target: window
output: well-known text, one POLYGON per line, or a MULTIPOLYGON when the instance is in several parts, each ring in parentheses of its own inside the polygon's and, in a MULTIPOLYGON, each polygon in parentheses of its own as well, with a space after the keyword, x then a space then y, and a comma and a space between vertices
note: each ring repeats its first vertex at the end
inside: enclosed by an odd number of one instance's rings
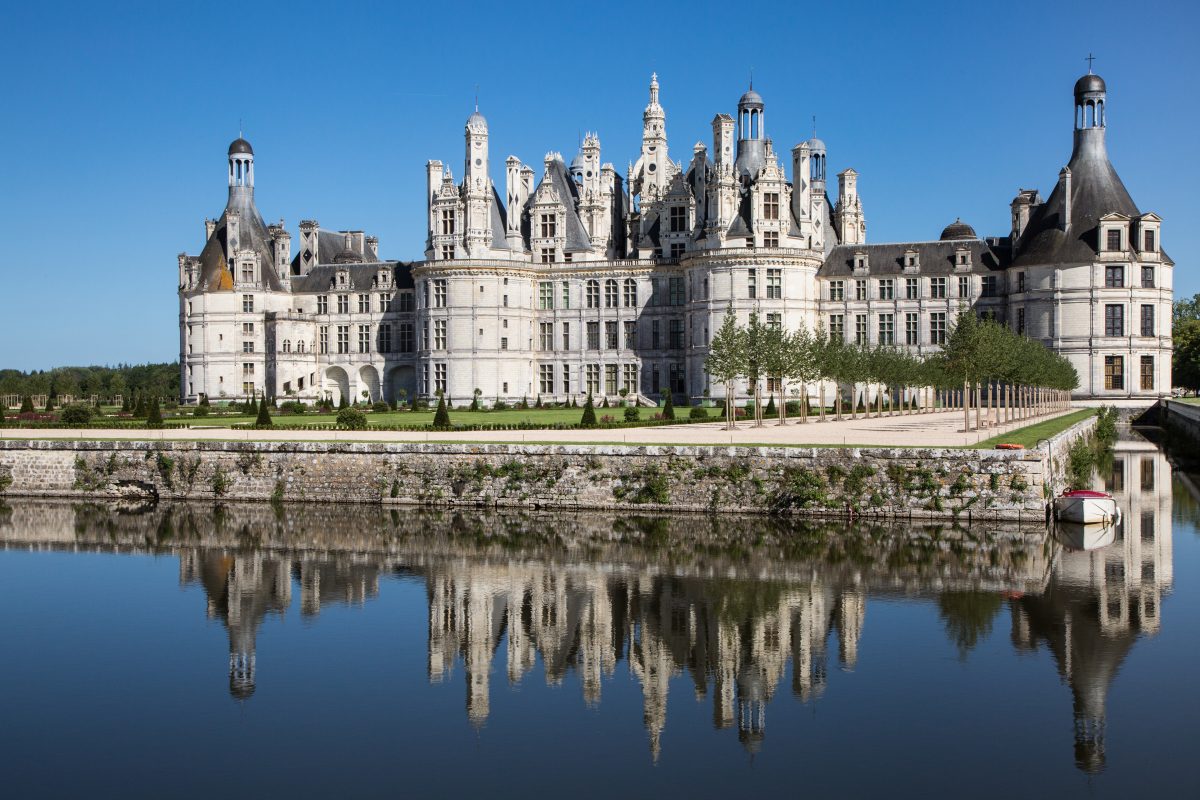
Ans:
POLYGON ((637 289, 636 280, 632 278, 628 278, 624 280, 623 289, 623 301, 625 307, 637 307, 637 289))
POLYGON ((441 260, 449 260, 453 259, 454 255, 454 249, 453 245, 446 244, 442 246, 441 251, 441 260))
POLYGON ((341 354, 345 354, 349 353, 349 341, 350 337, 349 330, 349 326, 343 325, 337 326, 337 353, 341 354))
POLYGON ((434 386, 435 392, 445 393, 447 386, 447 365, 444 363, 438 363, 434 365, 434 386))
POLYGON ((543 310, 550 310, 554 308, 554 287, 552 282, 546 281, 539 282, 539 307, 543 310))
POLYGON ((982 279, 982 286, 981 297, 994 297, 998 295, 998 289, 996 276, 984 276, 982 279))
POLYGON ((868 324, 867 315, 863 314, 855 315, 855 340, 857 344, 864 345, 868 343, 868 324))
POLYGON ((1154 288, 1155 284, 1154 266, 1143 266, 1141 269, 1141 283, 1143 288, 1154 288))
POLYGON ((1154 390, 1154 356, 1142 356, 1140 360, 1140 385, 1142 390, 1146 391, 1150 391, 1154 390))
POLYGON ((399 311, 403 313, 414 311, 414 292, 403 292, 398 295, 399 301, 399 311))
POLYGON ((287 353, 291 353, 291 344, 290 340, 284 340, 282 346, 282 352, 287 353))
POLYGON ((243 365, 243 376, 254 376, 254 366, 255 366, 253 362, 244 362, 243 365))
POLYGON ((254 330, 254 322, 246 322, 242 324, 242 332, 243 336, 253 336, 255 331, 254 330))
POLYGON ((435 320, 433 325, 434 337, 433 349, 447 349, 447 320, 442 319, 440 320, 435 320))
POLYGON ((683 277, 671 277, 669 280, 669 303, 673 306, 681 306, 685 304, 686 290, 685 285, 685 281, 683 277))
POLYGON ((556 215, 552 214, 544 214, 540 214, 540 234, 542 238, 555 238, 557 235, 556 215))
POLYGON ((757 285, 758 271, 752 268, 747 270, 747 297, 751 299, 757 298, 757 285))
POLYGON ((971 296, 971 278, 968 276, 958 276, 958 296, 962 298, 966 298, 971 296))
POLYGON ((686 372, 685 365, 681 363, 671 363, 669 370, 670 379, 669 388, 672 392, 678 393, 682 393, 686 392, 686 372))
POLYGON ((252 283, 254 280, 254 267, 252 263, 247 262, 242 264, 241 271, 241 280, 245 283, 252 283))
POLYGON ((1111 265, 1105 267, 1105 288, 1124 288, 1124 265, 1111 265))
POLYGON ((441 235, 455 235, 455 214, 454 210, 447 209, 443 209, 440 214, 441 226, 441 235))
POLYGON ((587 323, 586 333, 587 337, 587 349, 592 350, 600 350, 600 331, 598 322, 593 321, 587 323))
POLYGON ((254 341, 244 341, 243 344, 243 353, 254 353, 254 341))
POLYGON ((605 321, 605 345, 607 349, 617 349, 618 345, 618 325, 616 321, 605 321))
POLYGON ((905 278, 906 292, 906 299, 915 300, 920 298, 919 282, 919 278, 905 278))
POLYGON ((835 314, 830 316, 830 322, 829 331, 831 341, 838 342, 844 342, 844 316, 840 314, 835 314))
POLYGON ((381 313, 386 313, 392 311, 393 299, 392 295, 386 294, 379 294, 379 309, 381 313))
POLYGON ((605 308, 614 308, 618 306, 618 285, 616 280, 612 279, 605 280, 605 308))
POLYGON ((381 324, 378 329, 377 351, 381 353, 390 353, 392 350, 392 324, 381 324))
POLYGON ((1025 308, 1017 308, 1016 329, 1016 333, 1020 335, 1024 335, 1026 330, 1025 325, 1025 308))
POLYGON ((430 384, 429 373, 429 365, 425 363, 422 367, 420 385, 420 391, 423 393, 429 393, 430 384))
POLYGON ((540 349, 543 351, 550 351, 554 349, 553 344, 554 339, 553 332, 553 323, 540 323, 539 329, 540 333, 540 349))
POLYGON ((931 297, 935 299, 945 299, 947 296, 947 278, 944 277, 930 278, 931 297))
POLYGON ((509 295, 505 293, 502 297, 502 307, 509 307, 509 295))
POLYGON ((243 394, 246 396, 253 396, 256 394, 255 385, 253 382, 243 382, 243 394))
POLYGON ((1143 304, 1141 307, 1141 336, 1146 337, 1152 337, 1155 335, 1154 330, 1154 306, 1149 304, 1143 304))
POLYGON ((540 261, 544 264, 548 264, 553 263, 555 251, 554 249, 543 249, 541 252, 540 261))
POLYGON ((588 308, 598 308, 600 305, 600 289, 598 280, 593 279, 586 282, 586 304, 588 308))
POLYGON ((930 315, 930 335, 931 343, 937 345, 944 345, 946 340, 946 314, 941 312, 935 312, 930 315))
POLYGON ((343 295, 337 295, 337 313, 341 314, 345 314, 349 313, 349 295, 343 295))
POLYGON ((894 279, 884 279, 879 281, 879 299, 884 300, 893 300, 894 298, 895 283, 894 279))
POLYGON ((1123 324, 1123 305, 1117 304, 1107 304, 1105 307, 1105 336, 1114 337, 1119 337, 1124 335, 1123 324))
POLYGON ((570 341, 570 324, 567 322, 562 322, 562 346, 564 350, 569 350, 571 346, 570 341))
POLYGON ((433 291, 434 307, 442 308, 446 306, 448 290, 448 283, 447 279, 437 279, 433 281, 433 291))
POLYGON ((867 281, 864 279, 859 279, 855 281, 855 300, 867 300, 867 281))
POLYGON ((660 328, 660 322, 657 318, 651 321, 651 345, 652 349, 659 349, 661 345, 660 328))
POLYGON ((553 394, 554 390, 554 366, 551 364, 544 364, 539 366, 539 386, 541 394, 553 394))
MULTIPOLYGON (((249 294, 244 294, 242 299, 243 307, 243 312, 248 313, 252 313, 254 310, 254 296, 249 294)), ((189 306, 189 314, 190 312, 190 304, 189 306)))
POLYGON ((370 313, 370 294, 358 294, 358 313, 370 313))
POLYGON ((830 282, 829 287, 829 299, 832 301, 844 301, 844 282, 840 280, 835 280, 830 282))
POLYGON ((920 341, 919 336, 919 315, 916 313, 905 313, 905 333, 907 345, 918 345, 920 341))
POLYGON ((1025 272, 1021 272, 1017 273, 1017 292, 1021 293, 1025 292, 1026 288, 1025 272))
POLYGON ((624 333, 624 347, 627 349, 635 349, 637 345, 636 340, 636 322, 632 321, 626 321, 623 323, 624 333))
POLYGON ((680 205, 670 206, 669 213, 669 228, 670 232, 682 232, 686 231, 686 208, 680 205))
POLYGON ((328 295, 319 295, 316 299, 316 313, 321 314, 328 314, 329 312, 328 295))
POLYGON ((774 268, 776 269, 767 269, 767 299, 782 299, 782 269, 774 268))
POLYGON ((779 193, 773 192, 766 192, 763 196, 764 219, 771 220, 775 220, 779 219, 780 201, 780 197, 779 193))
POLYGON ((763 245, 767 248, 779 248, 779 233, 776 231, 765 231, 763 234, 763 245))
POLYGON ((1121 250, 1121 233, 1120 229, 1110 228, 1106 232, 1106 250, 1111 251, 1117 251, 1121 250))
POLYGON ((768 313, 766 316, 766 323, 767 327, 776 330, 782 330, 782 313, 768 313))
POLYGON ((1124 387, 1123 368, 1123 356, 1104 356, 1104 388, 1107 390, 1122 390, 1124 387))
POLYGON ((1151 229, 1143 231, 1143 252, 1155 252, 1155 231, 1151 229))
POLYGON ((585 371, 586 381, 586 390, 588 394, 598 394, 600 389, 600 364, 588 364, 585 371))
POLYGON ((358 353, 370 353, 370 325, 360 325, 358 328, 358 353))
POLYGON ((570 368, 569 365, 564 364, 562 371, 562 388, 563 394, 571 394, 570 368))
POLYGON ((420 345, 420 349, 425 350, 430 349, 430 325, 428 320, 425 320, 422 327, 420 345))
POLYGON ((398 351, 404 353, 409 353, 413 352, 415 348, 414 325, 412 322, 400 322, 398 329, 398 351))
POLYGON ((880 314, 879 319, 879 323, 878 344, 885 346, 890 346, 894 344, 894 314, 880 314))
POLYGON ((321 326, 319 330, 319 338, 318 343, 319 353, 326 354, 329 352, 329 330, 328 326, 321 326))
POLYGON ((682 319, 671 319, 669 322, 669 347, 673 349, 682 349, 684 346, 684 323, 682 319))
POLYGON ((638 368, 636 364, 623 364, 623 373, 622 388, 626 389, 631 394, 636 392, 637 382, 637 370, 638 368))
POLYGON ((617 392, 617 374, 618 365, 614 364, 607 364, 605 367, 605 395, 615 395, 617 392))

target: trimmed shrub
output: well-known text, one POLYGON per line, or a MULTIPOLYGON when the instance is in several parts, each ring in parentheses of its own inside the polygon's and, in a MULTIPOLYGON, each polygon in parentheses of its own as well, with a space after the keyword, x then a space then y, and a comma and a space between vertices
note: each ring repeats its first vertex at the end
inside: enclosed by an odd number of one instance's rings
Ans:
POLYGON ((355 408, 345 407, 339 411, 336 418, 336 422, 339 427, 345 428, 351 430, 365 430, 368 426, 367 417, 363 412, 355 408))
POLYGON ((439 396, 438 404, 435 413, 433 423, 433 427, 439 429, 449 429, 451 426, 451 422, 446 404, 443 396, 439 396))
POLYGON ((507 403, 501 399, 497 399, 492 406, 492 410, 500 411, 501 410, 507 410, 509 407, 507 403))
POLYGON ((597 421, 595 411, 592 395, 589 393, 586 400, 580 424, 586 426, 591 426, 595 425, 597 421))
POLYGON ((209 414, 211 409, 209 405, 202 403, 194 408, 192 412, 193 416, 198 417, 207 417, 209 414))
POLYGON ((378 401, 372 404, 372 411, 376 413, 386 413, 391 410, 389 406, 386 402, 378 401))
POLYGON ((768 403, 764 410, 764 415, 769 417, 777 414, 777 408, 775 404, 775 399, 773 393, 769 399, 768 403))
POLYGON ((259 406, 255 424, 258 427, 272 427, 273 423, 269 411, 270 405, 265 396, 259 406))
POLYGON ((708 419, 708 414, 705 408, 697 406, 690 409, 689 414, 689 419, 708 419))
POLYGON ((19 413, 23 415, 27 413, 32 414, 36 412, 35 411, 31 396, 27 395, 23 398, 19 413))
POLYGON ((788 401, 785 406, 785 411, 787 416, 799 416, 801 413, 801 405, 800 401, 788 401))
POLYGON ((86 425, 91 421, 92 411, 88 405, 80 403, 66 406, 62 411, 60 417, 61 421, 68 424, 77 425, 86 425))
POLYGON ((154 398, 149 404, 149 409, 147 413, 147 426, 152 427, 160 427, 164 424, 158 399, 154 398))
POLYGON ((665 401, 662 413, 664 419, 672 420, 676 419, 673 402, 673 393, 669 391, 665 391, 665 401))
POLYGON ((633 422, 638 420, 640 416, 640 410, 635 406, 630 406, 625 408, 624 413, 624 419, 628 422, 633 422))
POLYGON ((304 403, 299 401, 287 401, 281 407, 282 413, 294 415, 300 415, 305 413, 307 409, 304 403))

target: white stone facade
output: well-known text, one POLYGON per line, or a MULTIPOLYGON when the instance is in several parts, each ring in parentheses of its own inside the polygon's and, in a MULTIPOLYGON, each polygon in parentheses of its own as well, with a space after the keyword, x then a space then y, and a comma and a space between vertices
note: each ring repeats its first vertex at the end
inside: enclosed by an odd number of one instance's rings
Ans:
POLYGON ((477 109, 466 122, 463 178, 459 183, 440 160, 427 163, 428 234, 424 261, 410 264, 379 259, 377 240, 359 231, 324 232, 315 221, 301 222, 297 256, 282 222, 266 227, 253 204, 253 151, 242 138, 229 147, 229 204, 219 221, 206 221, 204 251, 179 258, 182 386, 185 400, 266 394, 275 397, 391 400, 446 393, 453 402, 551 400, 622 394, 655 398, 668 387, 680 402, 723 393, 703 372, 708 342, 729 308, 744 322, 751 312, 786 328, 823 326, 847 339, 935 353, 957 312, 968 307, 995 317, 1071 358, 1081 376, 1080 397, 1156 397, 1170 393, 1171 260, 1161 251, 1161 219, 1135 207, 1104 153, 1104 83, 1090 74, 1076 84, 1075 150, 1048 201, 1035 190, 1022 190, 1012 204, 1013 227, 1007 236, 983 238, 957 220, 937 240, 870 245, 856 170, 839 172, 836 201, 826 194, 826 145, 815 137, 791 148, 791 179, 766 133, 764 99, 752 88, 739 100, 736 118, 719 113, 712 122, 712 145, 695 144, 688 164, 671 160, 658 79, 652 77, 639 158, 622 174, 601 158, 600 140, 590 132, 569 165, 554 151, 544 157, 540 174, 514 157, 505 160, 503 188, 491 181, 487 122, 477 109))

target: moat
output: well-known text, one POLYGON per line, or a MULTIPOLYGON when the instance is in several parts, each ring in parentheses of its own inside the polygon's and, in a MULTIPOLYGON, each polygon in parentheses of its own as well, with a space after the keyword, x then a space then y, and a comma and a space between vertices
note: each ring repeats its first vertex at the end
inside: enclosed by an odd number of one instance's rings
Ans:
POLYGON ((0 505, 0 616, 6 636, 0 716, 6 722, 1 764, 11 796, 120 795, 459 796, 467 792, 529 797, 567 790, 573 796, 714 796, 765 790, 819 796, 1049 796, 1188 795, 1200 790, 1200 775, 1188 755, 1200 706, 1193 675, 1200 637, 1200 496, 1193 464, 1177 470, 1158 445, 1126 431, 1099 479, 1121 500, 1122 522, 1103 537, 998 521, 968 526, 824 522, 688 515, 487 512, 267 503, 113 505, 12 499, 0 505))

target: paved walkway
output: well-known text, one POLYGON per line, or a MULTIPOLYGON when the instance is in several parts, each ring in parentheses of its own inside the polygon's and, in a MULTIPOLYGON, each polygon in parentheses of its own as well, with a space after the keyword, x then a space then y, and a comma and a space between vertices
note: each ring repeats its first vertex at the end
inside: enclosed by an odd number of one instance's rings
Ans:
POLYGON ((763 427, 755 428, 750 422, 740 421, 735 431, 727 431, 720 422, 624 429, 435 432, 413 431, 259 430, 238 430, 211 428, 147 430, 95 429, 0 429, 0 439, 79 439, 194 440, 439 442, 542 443, 591 443, 691 445, 766 444, 773 445, 964 446, 1059 415, 1055 414, 979 431, 962 432, 962 411, 945 411, 926 414, 837 421, 832 415, 823 424, 814 416, 805 425, 793 420, 781 427, 774 418, 766 420, 763 427))

